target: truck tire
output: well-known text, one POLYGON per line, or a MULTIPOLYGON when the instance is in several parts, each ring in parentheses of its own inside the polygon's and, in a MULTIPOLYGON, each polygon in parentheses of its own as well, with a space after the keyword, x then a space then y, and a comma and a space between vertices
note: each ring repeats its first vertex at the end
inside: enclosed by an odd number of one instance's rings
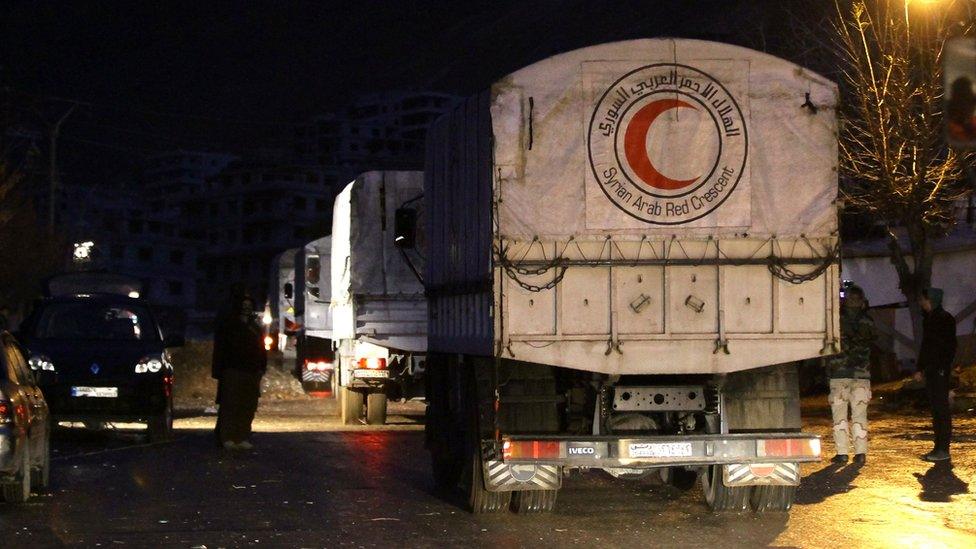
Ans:
POLYGON ((528 490, 524 491, 516 491, 512 492, 511 510, 518 514, 525 514, 551 512, 554 508, 558 492, 557 490, 528 490))
POLYGON ((722 478, 722 465, 712 465, 706 467, 703 472, 699 475, 706 502, 711 510, 717 512, 731 511, 736 512, 741 512, 749 509, 751 487, 728 487, 724 485, 722 478))
POLYGON ((29 448, 25 445, 22 454, 19 474, 13 482, 3 484, 3 497, 6 502, 13 503, 22 503, 27 501, 30 495, 32 482, 31 479, 31 464, 29 452, 29 448))
POLYGON ((465 476, 470 480, 467 484, 468 492, 468 501, 472 512, 476 514, 483 514, 507 512, 511 504, 512 492, 508 491, 500 492, 494 492, 488 491, 484 483, 482 459, 479 453, 475 451, 469 461, 470 474, 465 476))
POLYGON ((782 512, 789 511, 792 506, 796 492, 797 486, 756 486, 752 488, 751 502, 752 508, 757 512, 782 512))
POLYGON ((385 393, 371 392, 367 395, 366 402, 366 420, 368 425, 382 425, 386 422, 388 398, 385 393))
POLYGON ((364 402, 363 393, 346 387, 342 387, 340 401, 341 422, 345 425, 353 425, 359 422, 363 414, 363 408, 364 402))

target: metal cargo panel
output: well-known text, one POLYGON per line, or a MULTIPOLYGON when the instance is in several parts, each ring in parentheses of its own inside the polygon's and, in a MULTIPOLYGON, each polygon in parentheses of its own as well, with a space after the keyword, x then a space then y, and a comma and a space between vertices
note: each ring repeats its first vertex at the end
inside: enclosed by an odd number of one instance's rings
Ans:
MULTIPOLYGON (((492 248, 492 140, 489 105, 490 94, 486 92, 466 100, 436 122, 429 131, 425 176, 425 194, 430 200, 428 205, 430 220, 428 225, 430 248, 425 279, 430 307, 430 343, 432 351, 491 355, 493 342, 493 303, 491 262, 492 248)), ((531 332, 536 328, 524 327, 531 332)))

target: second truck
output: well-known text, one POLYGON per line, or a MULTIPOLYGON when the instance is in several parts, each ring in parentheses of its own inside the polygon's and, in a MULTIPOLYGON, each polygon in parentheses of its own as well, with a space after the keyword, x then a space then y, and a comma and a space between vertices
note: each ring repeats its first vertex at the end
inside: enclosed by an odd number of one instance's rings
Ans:
POLYGON ((426 284, 429 312, 426 439, 436 480, 444 487, 461 487, 475 513, 551 511, 567 470, 601 469, 624 479, 656 474, 680 489, 700 483, 708 506, 715 510, 789 510, 800 478, 799 463, 820 460, 820 438, 801 432, 796 362, 839 351, 836 85, 815 73, 767 54, 724 44, 682 39, 647 39, 598 45, 551 57, 509 75, 440 119, 429 131, 425 192, 429 227, 426 284))

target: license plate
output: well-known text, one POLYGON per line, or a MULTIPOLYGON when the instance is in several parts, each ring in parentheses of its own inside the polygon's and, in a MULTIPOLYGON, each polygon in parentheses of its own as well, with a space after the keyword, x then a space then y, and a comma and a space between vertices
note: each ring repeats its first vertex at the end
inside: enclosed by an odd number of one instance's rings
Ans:
POLYGON ((353 371, 353 376, 357 378, 389 378, 389 370, 371 369, 358 369, 353 371))
POLYGON ((112 398, 118 398, 118 387, 97 387, 75 386, 71 388, 71 396, 76 397, 112 398))
POLYGON ((653 458, 676 457, 690 457, 693 455, 691 442, 679 442, 677 443, 632 443, 628 445, 629 457, 634 458, 653 458))

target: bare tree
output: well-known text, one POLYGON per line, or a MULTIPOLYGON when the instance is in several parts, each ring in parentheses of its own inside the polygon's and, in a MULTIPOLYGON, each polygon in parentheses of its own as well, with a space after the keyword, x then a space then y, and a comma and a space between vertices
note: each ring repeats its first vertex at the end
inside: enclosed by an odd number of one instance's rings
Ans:
POLYGON ((918 293, 931 284, 934 253, 932 240, 944 235, 954 222, 954 203, 967 192, 962 182, 962 157, 944 144, 943 119, 942 53, 948 36, 964 32, 960 2, 945 0, 939 3, 904 0, 835 0, 836 16, 834 24, 842 78, 842 128, 840 139, 842 174, 842 196, 847 206, 883 224, 887 231, 892 262, 898 274, 900 289, 907 299, 912 314, 916 343, 919 329, 918 293))

